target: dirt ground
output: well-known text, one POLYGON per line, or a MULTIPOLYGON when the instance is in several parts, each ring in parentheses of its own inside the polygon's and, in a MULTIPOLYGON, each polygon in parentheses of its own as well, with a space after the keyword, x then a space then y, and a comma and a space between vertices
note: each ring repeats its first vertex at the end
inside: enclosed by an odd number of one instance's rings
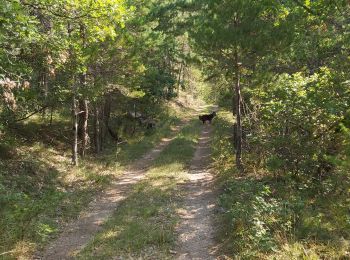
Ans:
POLYGON ((216 198, 215 192, 213 189, 213 177, 208 169, 210 162, 210 143, 211 125, 204 125, 195 154, 190 166, 189 172, 188 174, 189 180, 183 187, 187 194, 184 207, 179 213, 181 218, 180 224, 177 229, 179 239, 178 240, 178 245, 176 259, 215 259, 216 251, 214 239, 213 212, 215 206, 216 198))
MULTIPOLYGON (((35 257, 35 259, 59 260, 60 259, 73 259, 76 254, 83 249, 86 244, 90 241, 96 233, 102 229, 102 225, 116 209, 121 201, 127 197, 132 190, 133 185, 142 179, 154 160, 173 139, 174 138, 164 138, 156 147, 128 168, 122 176, 112 183, 112 185, 101 193, 97 198, 88 205, 87 209, 82 212, 78 218, 67 225, 57 239, 47 246, 43 252, 38 253, 35 257)), ((173 136, 183 127, 185 123, 173 128, 173 136)))
MULTIPOLYGON (((213 221, 214 209, 217 197, 213 188, 213 177, 209 170, 211 150, 210 149, 210 143, 211 125, 203 125, 203 127, 195 153, 190 165, 188 175, 188 181, 182 186, 186 195, 184 207, 178 211, 181 219, 176 231, 178 236, 177 246, 174 257, 177 259, 215 259, 216 252, 213 221)), ((164 138, 152 151, 148 153, 128 168, 122 176, 112 183, 110 187, 103 192, 93 201, 88 206, 80 215, 76 220, 68 224, 58 238, 48 245, 44 251, 36 255, 36 259, 46 259, 50 260, 67 259, 73 259, 86 245, 93 237, 96 233, 102 229, 102 225, 116 209, 121 201, 126 198, 132 190, 133 185, 142 179, 154 160, 174 138, 164 138)), ((173 129, 173 134, 177 133, 182 128, 184 124, 173 129)))

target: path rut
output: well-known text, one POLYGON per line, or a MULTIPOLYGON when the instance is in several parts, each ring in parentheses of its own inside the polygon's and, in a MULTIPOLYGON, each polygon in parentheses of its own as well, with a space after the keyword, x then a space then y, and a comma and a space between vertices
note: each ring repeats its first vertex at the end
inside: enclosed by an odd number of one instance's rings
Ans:
MULTIPOLYGON (((132 188, 132 186, 142 179, 154 160, 162 151, 175 137, 171 138, 163 138, 161 142, 151 151, 144 156, 129 167, 120 178, 112 183, 112 185, 103 192, 93 201, 88 205, 87 209, 81 213, 77 220, 73 221, 66 226, 60 236, 50 244, 41 255, 36 257, 36 259, 56 260, 67 259, 73 259, 76 254, 84 248, 84 247, 96 233, 102 229, 102 225, 115 210, 120 202, 127 197, 132 188)), ((173 128, 173 136, 183 127, 185 123, 173 128)))
POLYGON ((184 207, 179 213, 181 218, 180 224, 177 228, 178 236, 178 246, 176 259, 215 259, 215 252, 214 229, 212 215, 213 217, 216 198, 215 192, 213 188, 213 177, 209 170, 211 150, 210 149, 210 135, 212 130, 210 125, 205 125, 202 130, 198 145, 191 163, 188 176, 190 180, 185 184, 184 188, 187 194, 184 207))

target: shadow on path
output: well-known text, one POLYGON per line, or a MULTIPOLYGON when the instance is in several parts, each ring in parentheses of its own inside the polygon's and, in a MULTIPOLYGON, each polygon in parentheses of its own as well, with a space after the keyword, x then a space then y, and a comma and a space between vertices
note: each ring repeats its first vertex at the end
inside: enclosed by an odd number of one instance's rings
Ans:
MULTIPOLYGON (((103 192, 93 201, 87 206, 87 209, 82 212, 78 219, 68 224, 58 238, 51 243, 42 254, 37 256, 36 259, 50 259, 54 260, 63 259, 74 259, 74 256, 81 251, 95 234, 102 229, 102 225, 114 211, 121 201, 123 201, 129 194, 132 190, 133 185, 135 184, 145 177, 145 174, 154 161, 163 150, 175 137, 171 138, 163 138, 161 142, 151 151, 138 160, 127 169, 122 176, 112 183, 112 185, 103 192)), ((173 136, 180 131, 184 124, 184 123, 173 129, 173 136)))
POLYGON ((189 169, 189 180, 183 187, 187 194, 184 207, 179 213, 181 218, 181 220, 177 230, 179 236, 178 241, 177 259, 215 259, 215 253, 214 232, 212 218, 214 208, 216 200, 216 195, 212 189, 213 177, 208 168, 210 164, 210 143, 211 125, 204 125, 195 154, 189 169))

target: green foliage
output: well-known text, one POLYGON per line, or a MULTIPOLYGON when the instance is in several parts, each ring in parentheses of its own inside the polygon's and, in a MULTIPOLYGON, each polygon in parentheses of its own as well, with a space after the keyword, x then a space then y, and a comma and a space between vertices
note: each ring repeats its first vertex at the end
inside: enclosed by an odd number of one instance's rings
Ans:
POLYGON ((159 99, 170 99, 174 97, 175 95, 174 91, 175 81, 174 77, 169 73, 165 71, 153 69, 152 68, 147 71, 143 81, 142 84, 143 91, 146 92, 146 96, 150 98, 159 99))
POLYGON ((254 102, 261 104, 258 116, 254 124, 258 123, 257 127, 251 126, 254 132, 248 140, 252 145, 261 146, 258 151, 265 150, 264 154, 268 168, 272 171, 278 173, 285 173, 304 174, 316 177, 328 175, 332 165, 330 157, 335 155, 340 149, 339 144, 343 139, 338 127, 343 119, 349 100, 347 93, 347 87, 342 84, 336 73, 324 68, 310 76, 306 76, 300 73, 292 75, 282 74, 263 88, 254 92, 254 102))
MULTIPOLYGON (((54 143, 58 147, 66 147, 70 134, 67 118, 61 118, 59 131, 49 130, 55 137, 35 128, 37 123, 17 124, 26 117, 41 112, 43 119, 47 118, 49 108, 53 115, 62 107, 68 112, 73 97, 101 107, 105 99, 117 93, 123 92, 122 98, 114 102, 118 108, 112 107, 110 123, 113 128, 120 130, 122 139, 129 139, 130 145, 122 146, 107 157, 107 164, 115 164, 115 154, 122 164, 137 157, 150 148, 168 131, 172 121, 163 122, 157 133, 140 131, 130 140, 130 126, 135 129, 134 120, 126 121, 125 116, 136 103, 146 116, 162 119, 161 111, 162 103, 177 96, 181 88, 190 89, 192 94, 232 109, 234 105, 233 86, 239 74, 242 91, 243 131, 243 160, 250 177, 240 182, 229 180, 221 200, 227 211, 227 223, 236 230, 234 248, 244 257, 259 257, 277 250, 276 257, 308 257, 302 250, 312 250, 312 256, 332 257, 330 246, 322 253, 319 245, 342 237, 348 239, 348 201, 346 197, 349 185, 349 78, 350 6, 347 0, 296 1, 212 0, 179 1, 141 0, 100 0, 92 1, 12 0, 0 2, 0 169, 6 173, 1 176, 0 191, 5 194, 0 201, 5 204, 4 226, 7 222, 13 233, 6 231, 11 243, 21 237, 42 240, 56 231, 56 225, 49 222, 53 218, 41 215, 46 204, 51 205, 47 210, 50 216, 62 201, 76 199, 57 187, 59 170, 21 152, 22 147, 40 143, 54 143), (138 100, 125 98, 133 92, 138 92, 138 100), (310 239, 315 238, 316 248, 311 249, 310 239), (281 191, 279 180, 291 197, 281 191), (27 142, 16 147, 21 137, 27 142), (13 131, 17 136, 13 140, 9 137, 13 131), (195 63, 200 72, 189 64, 195 63), (22 174, 8 174, 17 170, 22 174), (338 203, 326 203, 327 199, 338 203), (38 132, 43 140, 38 141, 38 132), (21 162, 14 166, 15 159, 21 162), (243 195, 236 196, 235 191, 243 195)), ((217 120, 226 131, 218 132, 213 141, 218 148, 214 151, 215 164, 226 177, 235 174, 232 155, 234 149, 229 132, 234 121, 225 121, 230 115, 217 120)), ((110 176, 101 176, 86 168, 84 179, 101 187, 110 181, 110 176)), ((85 185, 81 195, 84 202, 85 185)), ((347 257, 343 251, 338 255, 347 257)))
POLYGON ((0 90, 0 98, 5 101, 0 104, 0 117, 1 125, 7 125, 18 119, 47 106, 53 109, 70 103, 73 94, 77 94, 79 98, 85 98, 92 101, 101 100, 104 95, 123 88, 144 92, 150 100, 158 103, 165 99, 172 99, 175 95, 175 84, 183 72, 177 68, 183 59, 178 39, 150 30, 161 21, 149 14, 157 7, 158 1, 151 2, 114 0, 102 1, 69 1, 64 0, 53 3, 49 1, 28 1, 24 3, 17 1, 8 1, 0 4, 1 22, 0 37, 1 41, 0 62, 0 87, 6 87, 6 91, 0 90), (7 80, 16 87, 7 88, 7 80), (85 83, 81 82, 81 76, 85 74, 85 83))
MULTIPOLYGON (((248 176, 238 176, 234 167, 234 161, 231 157, 232 145, 227 137, 231 132, 228 112, 219 112, 215 127, 215 137, 212 144, 213 148, 214 167, 218 177, 218 182, 222 187, 223 191, 220 197, 219 203, 223 210, 216 223, 220 226, 219 238, 222 242, 221 247, 224 253, 245 259, 257 258, 262 259, 297 259, 304 258, 320 259, 318 258, 335 259, 349 256, 347 250, 350 237, 349 230, 349 219, 346 211, 349 206, 349 186, 350 182, 349 175, 343 171, 339 175, 334 174, 321 182, 316 183, 304 181, 302 184, 297 180, 287 175, 275 177, 259 167, 253 167, 249 168, 251 172, 248 176)), ((279 162, 271 162, 271 167, 277 167, 279 162)))
POLYGON ((157 131, 151 132, 147 135, 139 135, 129 139, 129 143, 117 146, 110 144, 103 153, 97 157, 89 156, 84 160, 78 168, 72 167, 69 162, 69 157, 63 155, 68 152, 64 138, 66 131, 62 133, 61 126, 63 122, 68 123, 61 112, 60 117, 56 118, 50 127, 42 124, 39 117, 37 123, 33 119, 20 127, 15 133, 7 134, 0 147, 1 158, 0 163, 0 202, 1 206, 0 215, 0 252, 11 252, 6 256, 10 259, 24 257, 29 259, 36 250, 40 250, 49 240, 54 238, 62 229, 63 224, 76 217, 101 189, 110 183, 116 176, 122 172, 124 167, 140 157, 148 151, 165 136, 169 136, 171 129, 178 121, 175 117, 167 117, 166 113, 162 113, 162 124, 158 126, 157 131))
MULTIPOLYGON (((228 218, 235 232, 236 239, 232 239, 237 241, 237 246, 242 248, 244 245, 240 243, 244 236, 246 242, 249 246, 242 250, 247 250, 246 254, 247 258, 249 255, 248 251, 254 254, 255 250, 270 251, 276 249, 275 241, 273 239, 270 231, 273 226, 278 224, 278 220, 274 217, 281 208, 283 208, 277 200, 268 198, 271 193, 269 186, 265 185, 254 186, 254 183, 248 181, 239 183, 237 182, 227 183, 228 188, 225 189, 225 194, 220 197, 221 205, 228 210, 225 217, 228 218), (233 192, 238 195, 233 196, 233 192)), ((285 231, 282 228, 281 231, 285 231)))

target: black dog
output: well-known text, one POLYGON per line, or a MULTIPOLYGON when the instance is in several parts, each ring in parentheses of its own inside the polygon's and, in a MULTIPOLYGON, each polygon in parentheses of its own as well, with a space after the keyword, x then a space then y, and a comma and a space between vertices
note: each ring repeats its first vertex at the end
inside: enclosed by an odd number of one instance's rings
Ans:
POLYGON ((209 121, 210 124, 212 120, 216 115, 216 112, 212 112, 211 114, 200 115, 199 117, 199 121, 200 119, 203 123, 203 124, 207 121, 209 121))

